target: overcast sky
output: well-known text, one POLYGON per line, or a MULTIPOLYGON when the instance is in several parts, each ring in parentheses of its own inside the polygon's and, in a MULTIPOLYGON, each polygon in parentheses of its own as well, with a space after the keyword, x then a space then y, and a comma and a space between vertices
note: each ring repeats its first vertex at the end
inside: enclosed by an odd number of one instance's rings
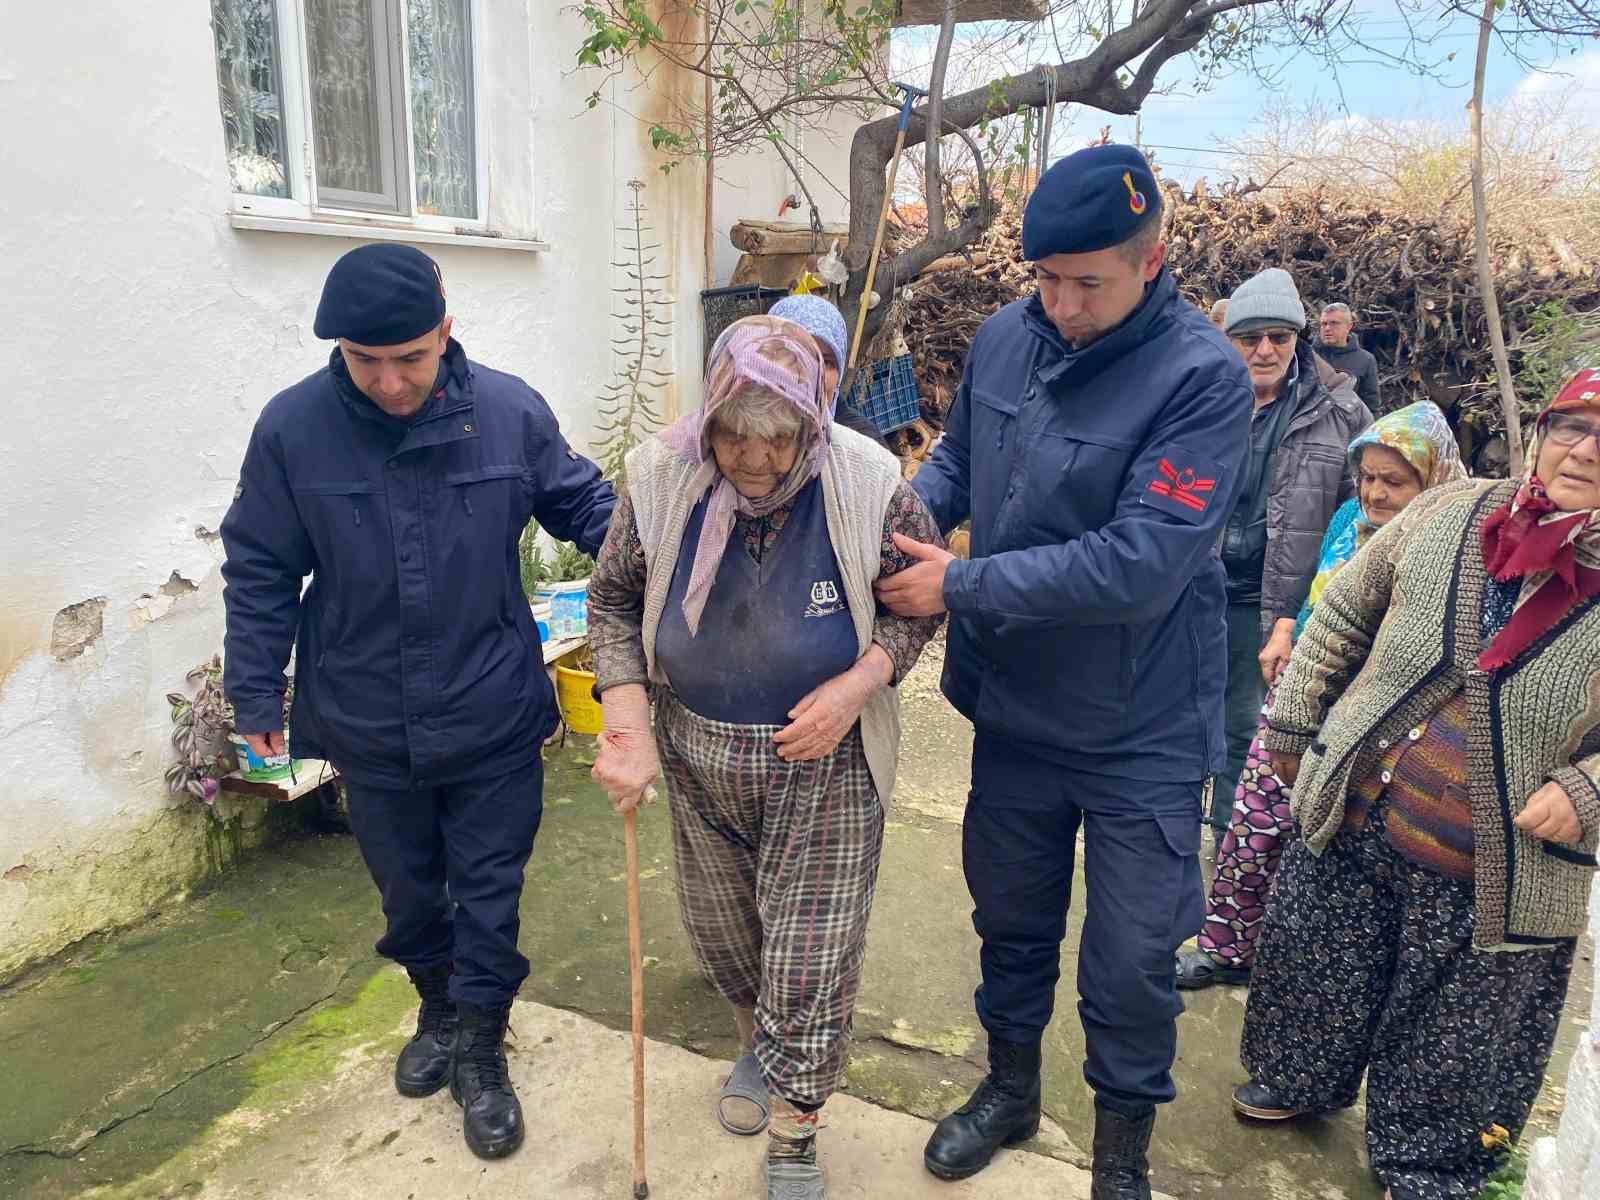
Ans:
MULTIPOLYGON (((1270 86, 1242 70, 1197 92, 1194 72, 1184 57, 1169 63, 1160 78, 1167 94, 1152 95, 1143 106, 1141 143, 1153 149, 1165 172, 1187 183, 1204 174, 1214 179, 1229 177, 1230 160, 1219 145, 1245 134, 1257 116, 1267 108, 1298 111, 1315 102, 1334 114, 1395 120, 1430 119, 1465 124, 1476 43, 1475 22, 1459 18, 1439 31, 1427 53, 1439 61, 1454 51, 1454 61, 1442 61, 1432 77, 1422 77, 1400 65, 1378 61, 1378 56, 1343 66, 1336 77, 1310 57, 1283 55, 1267 63, 1278 79, 1270 86)), ((1491 52, 1486 89, 1491 107, 1520 93, 1583 90, 1577 101, 1600 122, 1600 48, 1591 44, 1572 54, 1572 45, 1528 41, 1519 46, 1523 58, 1547 71, 1531 70, 1497 42, 1491 52)), ((1134 141, 1135 120, 1077 109, 1062 132, 1060 116, 1054 150, 1059 156, 1082 145, 1107 123, 1115 141, 1134 141)), ((1369 11, 1362 16, 1364 38, 1397 54, 1405 48, 1406 26, 1382 0, 1362 0, 1369 11)), ((897 32, 894 59, 908 76, 926 81, 926 63, 933 49, 930 29, 897 32)), ((1018 51, 1020 62, 1049 60, 1043 45, 1018 51)), ((994 34, 993 27, 962 26, 962 40, 994 34)))

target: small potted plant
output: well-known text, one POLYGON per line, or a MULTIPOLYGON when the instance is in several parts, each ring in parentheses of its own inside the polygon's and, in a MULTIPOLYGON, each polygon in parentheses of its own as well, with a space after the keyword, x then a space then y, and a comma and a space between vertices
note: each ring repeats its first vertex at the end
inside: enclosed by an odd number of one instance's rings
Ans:
MULTIPOLYGON (((275 777, 289 768, 259 762, 235 730, 233 708, 223 692, 220 655, 188 672, 186 682, 195 692, 193 697, 177 692, 167 694, 173 728, 170 738, 176 757, 164 775, 170 793, 177 797, 189 797, 209 806, 215 803, 222 779, 248 762, 258 767, 258 777, 275 777)), ((284 699, 284 726, 287 730, 293 688, 292 679, 284 699)))

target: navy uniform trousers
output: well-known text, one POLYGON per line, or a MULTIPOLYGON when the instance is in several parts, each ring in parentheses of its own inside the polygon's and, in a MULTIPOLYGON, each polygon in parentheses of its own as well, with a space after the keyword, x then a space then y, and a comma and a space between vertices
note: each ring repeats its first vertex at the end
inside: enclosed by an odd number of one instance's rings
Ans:
POLYGON ((381 896, 387 927, 375 950, 408 968, 425 969, 452 962, 451 999, 483 1007, 508 1004, 529 972, 528 960, 518 951, 519 907, 525 869, 542 816, 542 764, 537 762, 505 776, 438 787, 391 791, 347 783, 350 821, 362 854, 381 896))
POLYGON ((1136 1120, 1176 1095, 1170 1071, 1176 1053, 1176 1017, 1184 1010, 1176 988, 1174 953, 1180 944, 1199 930, 1204 914, 1198 851, 1204 783, 1156 783, 1084 772, 1040 759, 1013 742, 980 733, 974 743, 971 792, 964 818, 963 859, 981 950, 982 983, 975 996, 978 1018, 990 1035, 1012 1042, 1037 1042, 1052 1018, 1079 831, 1083 831, 1086 896, 1078 969, 1079 1012, 1086 1040, 1085 1078, 1103 1105, 1136 1120))

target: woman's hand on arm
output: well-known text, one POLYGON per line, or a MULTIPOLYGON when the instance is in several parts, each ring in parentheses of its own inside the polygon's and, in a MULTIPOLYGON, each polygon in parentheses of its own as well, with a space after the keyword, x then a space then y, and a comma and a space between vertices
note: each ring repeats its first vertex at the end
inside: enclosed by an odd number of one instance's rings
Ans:
POLYGON ((1258 660, 1264 681, 1268 687, 1275 685, 1282 672, 1287 666, 1293 651, 1293 633, 1296 623, 1293 618, 1279 618, 1274 625, 1272 631, 1258 656, 1258 660))
POLYGON ((1287 786, 1292 786, 1296 780, 1301 763, 1301 755, 1284 753, 1275 751, 1269 751, 1269 756, 1273 768, 1273 772, 1282 783, 1287 786))
POLYGON ((809 761, 825 757, 833 751, 854 726, 866 704, 877 689, 890 685, 894 669, 891 657, 875 642, 852 667, 822 684, 802 699, 790 712, 791 723, 774 736, 780 758, 788 762, 809 761))
POLYGON ((590 775, 606 793, 618 815, 627 813, 653 797, 653 785, 660 772, 656 743, 650 722, 648 694, 643 684, 624 684, 609 689, 601 695, 605 727, 599 738, 599 751, 590 775))

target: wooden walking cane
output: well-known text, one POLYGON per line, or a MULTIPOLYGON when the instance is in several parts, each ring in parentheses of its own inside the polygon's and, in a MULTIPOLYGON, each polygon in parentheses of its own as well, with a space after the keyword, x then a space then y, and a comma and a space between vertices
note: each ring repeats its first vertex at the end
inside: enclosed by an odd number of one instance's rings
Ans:
POLYGON ((928 95, 927 91, 905 83, 896 83, 891 86, 905 93, 897 125, 896 141, 891 161, 888 182, 868 263, 868 270, 861 297, 845 374, 852 376, 845 384, 846 395, 853 386, 853 376, 859 356, 861 340, 885 233, 887 216, 891 205, 902 151, 904 147, 912 108, 917 98, 928 95))
MULTIPOLYGON (((640 910, 640 883, 635 809, 624 813, 624 826, 632 1022, 633 1071, 632 1099, 633 1111, 633 1200, 646 1200, 649 1190, 646 1174, 644 1119, 644 997, 640 910)), ((654 797, 654 787, 646 791, 646 802, 654 797)))

